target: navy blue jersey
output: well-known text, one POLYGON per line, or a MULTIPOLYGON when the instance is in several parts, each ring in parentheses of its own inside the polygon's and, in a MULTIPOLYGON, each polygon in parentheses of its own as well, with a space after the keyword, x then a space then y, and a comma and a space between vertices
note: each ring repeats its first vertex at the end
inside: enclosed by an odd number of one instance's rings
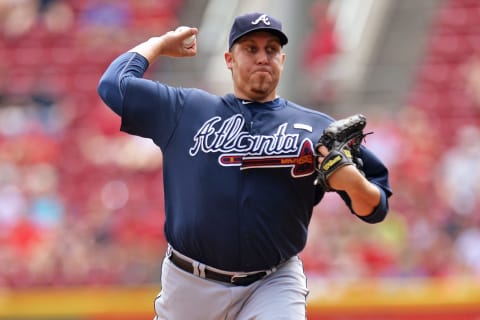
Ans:
MULTIPOLYGON (((124 53, 111 64, 100 81, 98 91, 104 102, 122 118, 122 131, 150 139, 162 150, 166 217, 165 232, 167 241, 176 249, 189 257, 216 268, 232 271, 250 271, 270 268, 300 252, 306 244, 308 227, 314 206, 323 198, 324 190, 313 185, 315 174, 313 151, 314 146, 326 126, 335 120, 325 114, 302 107, 280 97, 266 104, 241 100, 230 94, 219 96, 198 89, 174 87, 142 78, 149 64, 144 57, 135 53, 124 53)), ((360 218, 371 223, 382 221, 388 210, 387 199, 391 193, 388 181, 388 171, 378 158, 362 145, 362 155, 366 177, 380 188, 382 196, 381 203, 371 215, 360 218)), ((339 192, 342 197, 351 210, 350 201, 345 193, 339 192)))

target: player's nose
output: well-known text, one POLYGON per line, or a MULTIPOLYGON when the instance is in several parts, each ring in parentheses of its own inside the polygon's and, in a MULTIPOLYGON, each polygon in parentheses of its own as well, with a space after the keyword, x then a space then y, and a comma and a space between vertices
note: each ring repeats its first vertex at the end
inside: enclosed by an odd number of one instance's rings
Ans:
POLYGON ((258 64, 267 64, 268 62, 268 55, 265 51, 261 50, 259 50, 256 55, 256 60, 258 64))

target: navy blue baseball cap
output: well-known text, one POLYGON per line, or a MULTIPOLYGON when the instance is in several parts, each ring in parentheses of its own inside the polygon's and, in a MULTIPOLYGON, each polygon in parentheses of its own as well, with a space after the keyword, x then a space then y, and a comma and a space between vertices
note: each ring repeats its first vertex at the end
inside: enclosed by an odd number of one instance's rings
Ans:
POLYGON ((232 25, 229 37, 229 51, 236 41, 243 36, 249 33, 256 31, 266 31, 274 34, 279 37, 280 43, 282 46, 288 43, 288 38, 282 30, 282 25, 280 21, 266 14, 262 13, 250 13, 242 15, 235 18, 233 25, 232 25))

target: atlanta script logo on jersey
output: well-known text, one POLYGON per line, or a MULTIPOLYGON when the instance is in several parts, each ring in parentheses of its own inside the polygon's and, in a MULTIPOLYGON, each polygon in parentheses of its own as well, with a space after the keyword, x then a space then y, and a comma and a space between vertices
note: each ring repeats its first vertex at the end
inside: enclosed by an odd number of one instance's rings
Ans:
POLYGON ((299 143, 300 135, 286 133, 288 123, 284 123, 279 126, 274 134, 270 135, 252 135, 248 132, 242 131, 245 121, 241 115, 235 115, 222 122, 221 117, 214 117, 205 122, 195 135, 193 139, 195 144, 189 151, 190 156, 196 156, 199 152, 208 153, 220 153, 218 160, 219 164, 223 166, 239 166, 241 170, 257 168, 275 168, 290 167, 292 177, 302 177, 312 174, 314 170, 313 143, 307 138, 299 143))

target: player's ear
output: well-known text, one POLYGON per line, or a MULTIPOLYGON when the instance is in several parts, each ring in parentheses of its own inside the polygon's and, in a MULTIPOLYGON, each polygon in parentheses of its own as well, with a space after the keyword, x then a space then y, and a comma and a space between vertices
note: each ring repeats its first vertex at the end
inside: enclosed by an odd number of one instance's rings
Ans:
POLYGON ((228 69, 232 69, 233 61, 232 53, 230 52, 225 52, 224 57, 226 64, 226 65, 228 69))
POLYGON ((281 59, 282 69, 285 63, 286 58, 286 54, 282 52, 281 55, 281 59))

